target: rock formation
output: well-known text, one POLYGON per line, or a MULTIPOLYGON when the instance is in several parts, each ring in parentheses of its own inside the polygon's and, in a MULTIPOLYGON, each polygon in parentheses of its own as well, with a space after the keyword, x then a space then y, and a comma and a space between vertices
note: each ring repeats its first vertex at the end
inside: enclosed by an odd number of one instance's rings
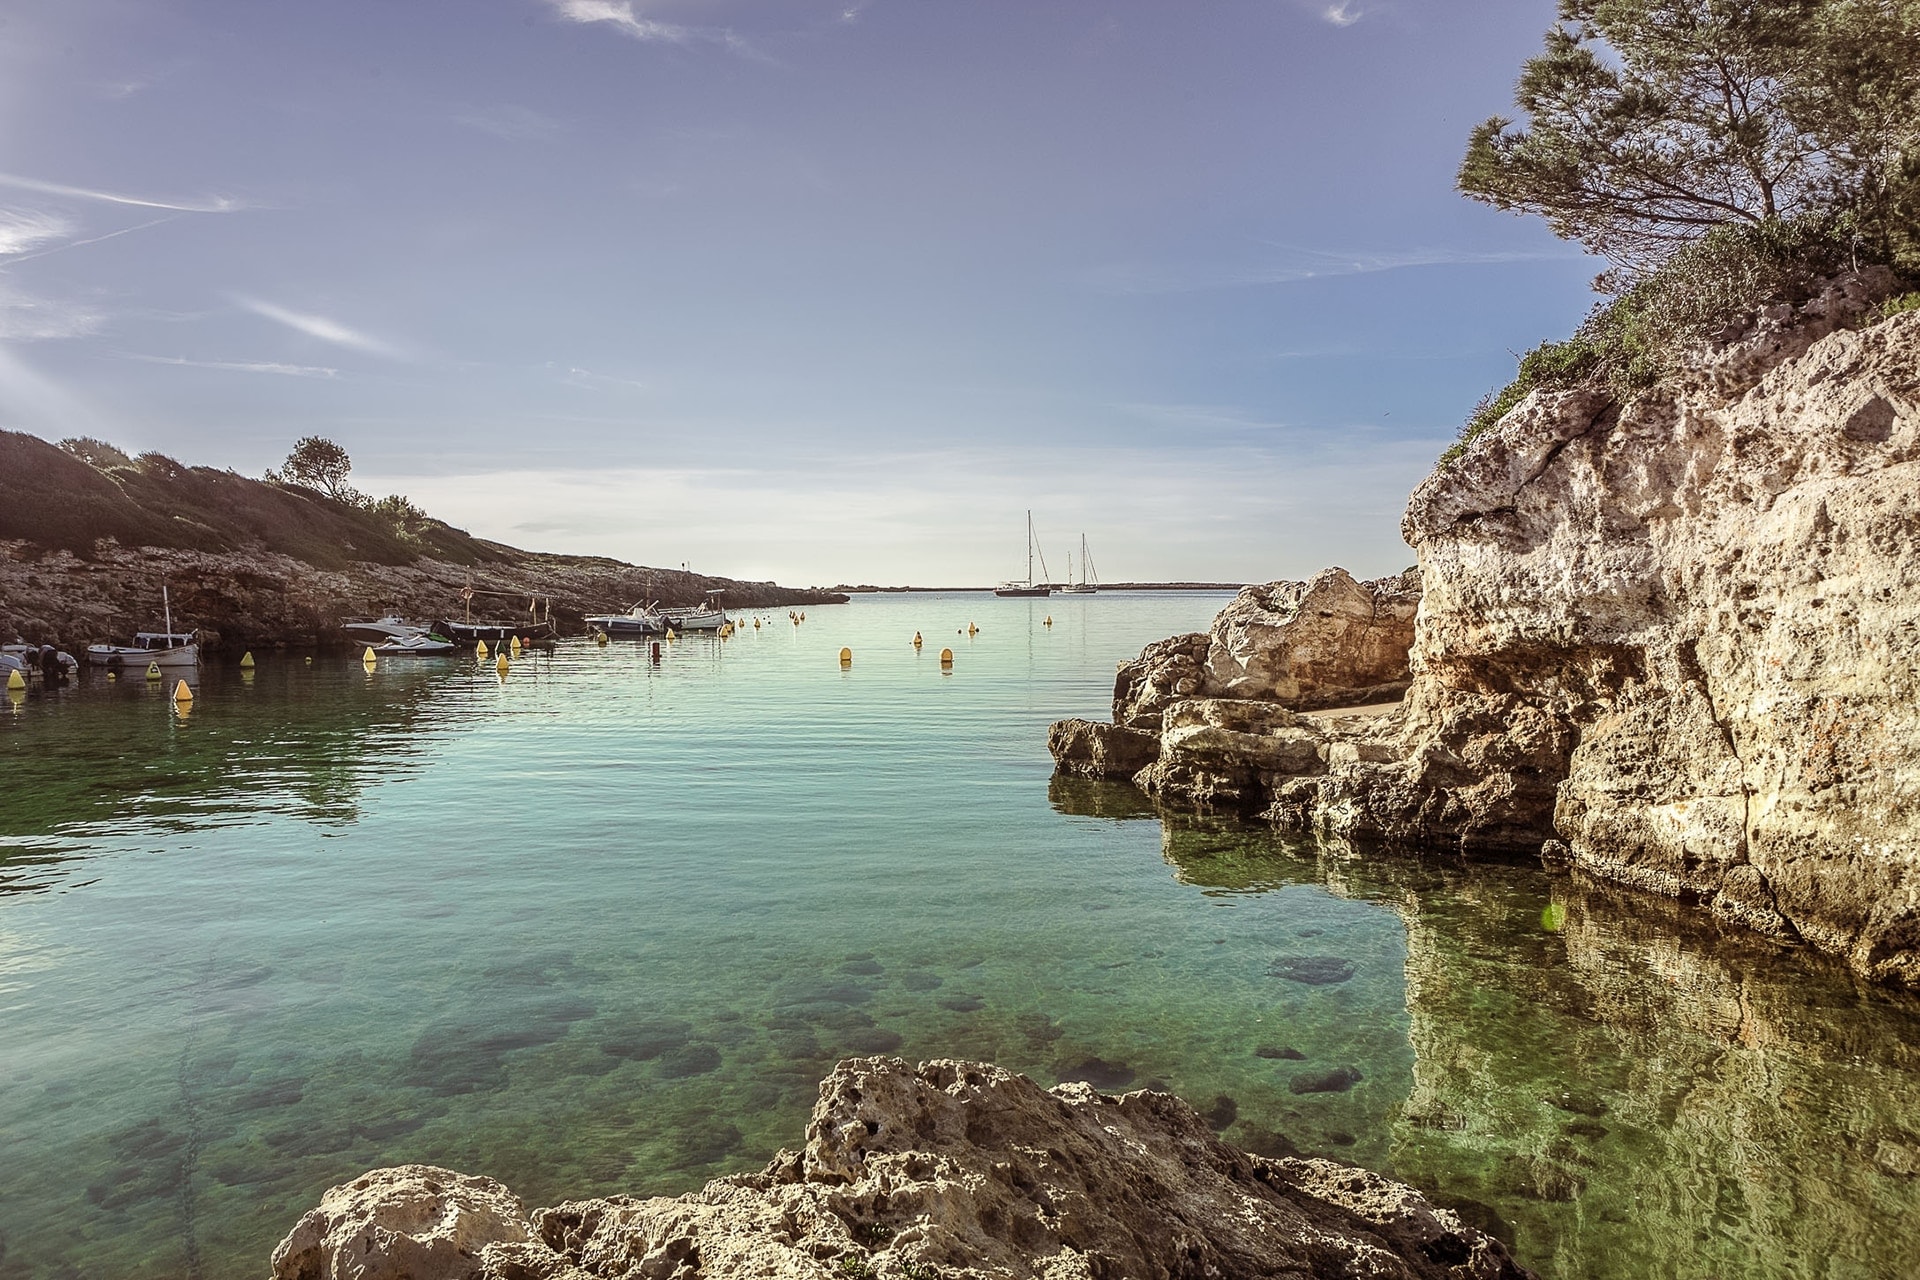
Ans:
MULTIPOLYGON (((1622 404, 1597 387, 1534 393, 1413 493, 1402 530, 1419 555, 1422 593, 1405 705, 1368 721, 1281 720, 1268 711, 1224 713, 1171 700, 1209 696, 1200 678, 1167 680, 1159 756, 1136 779, 1165 801, 1260 810, 1282 826, 1470 851, 1547 850, 1611 879, 1707 904, 1722 917, 1834 952, 1870 978, 1920 985, 1920 538, 1920 313, 1870 322, 1871 306, 1890 281, 1873 273, 1840 279, 1804 306, 1769 309, 1743 336, 1697 356, 1683 374, 1622 404), (1242 762, 1238 778, 1216 783, 1225 749, 1242 762)), ((1287 705, 1285 682, 1268 677, 1251 691, 1287 705)), ((1197 664, 1190 636, 1162 643, 1197 664)), ((1141 727, 1131 701, 1118 721, 1141 727)))
POLYGON ((802 1153, 780 1152, 762 1173, 721 1179, 686 1197, 576 1201, 531 1213, 499 1183, 418 1165, 375 1171, 328 1193, 274 1251, 275 1280, 609 1280, 682 1277, 1001 1277, 1098 1280, 1292 1276, 1519 1280, 1528 1275, 1498 1242, 1408 1188, 1352 1166, 1316 1159, 1262 1159, 1221 1144, 1198 1113, 1171 1095, 1143 1091, 1112 1098, 1077 1082, 1046 1091, 1025 1077, 984 1064, 871 1058, 843 1061, 823 1083, 802 1153))

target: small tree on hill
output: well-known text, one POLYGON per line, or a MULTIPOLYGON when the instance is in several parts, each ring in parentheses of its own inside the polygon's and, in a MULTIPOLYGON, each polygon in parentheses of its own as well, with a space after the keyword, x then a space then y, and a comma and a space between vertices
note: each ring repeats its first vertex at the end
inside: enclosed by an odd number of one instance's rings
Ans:
POLYGON ((347 482, 352 466, 347 450, 333 442, 316 435, 298 440, 278 472, 268 471, 268 479, 318 490, 338 500, 360 505, 365 499, 347 482))

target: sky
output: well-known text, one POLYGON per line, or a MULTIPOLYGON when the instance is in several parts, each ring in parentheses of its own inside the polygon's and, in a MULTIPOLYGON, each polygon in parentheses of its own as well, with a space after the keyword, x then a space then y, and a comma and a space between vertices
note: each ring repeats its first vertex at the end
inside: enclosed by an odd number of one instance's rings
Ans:
POLYGON ((1481 395, 1510 379, 1516 353, 1570 332, 1591 304, 1596 263, 1530 221, 1463 200, 1452 180, 1471 126, 1510 107, 1513 80, 1553 18, 1554 0, 678 0, 0 0, 0 425, 54 439, 80 434, 258 476, 307 434, 344 445, 363 491, 400 494, 474 534, 527 547, 792 583, 981 584, 1024 575, 1027 510, 1054 580, 1084 533, 1102 579, 1271 581, 1338 564, 1364 577, 1412 563, 1397 526, 1406 499, 1481 395))

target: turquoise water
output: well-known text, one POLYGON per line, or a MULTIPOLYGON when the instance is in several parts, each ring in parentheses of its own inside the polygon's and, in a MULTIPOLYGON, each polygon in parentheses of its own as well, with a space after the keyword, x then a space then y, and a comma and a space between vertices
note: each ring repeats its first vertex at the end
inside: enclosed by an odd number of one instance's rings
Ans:
POLYGON ((0 1277, 259 1275, 270 1247, 326 1187, 380 1164, 420 1160, 498 1176, 535 1204, 608 1191, 679 1192, 797 1144, 817 1080, 840 1055, 987 1057, 1039 1077, 1178 1090, 1242 1146, 1352 1158, 1435 1188, 1557 1276, 1904 1276, 1920 1231, 1920 1013, 1811 957, 1710 930, 1672 908, 1539 869, 1373 859, 1225 821, 1156 817, 1129 788, 1049 780, 1045 725, 1062 715, 1105 715, 1115 664, 1153 638, 1205 626, 1225 597, 1117 593, 1077 600, 885 595, 669 647, 657 667, 638 644, 570 642, 498 674, 468 658, 380 666, 269 654, 255 673, 209 667, 186 715, 144 681, 88 683, 0 708, 0 1277))

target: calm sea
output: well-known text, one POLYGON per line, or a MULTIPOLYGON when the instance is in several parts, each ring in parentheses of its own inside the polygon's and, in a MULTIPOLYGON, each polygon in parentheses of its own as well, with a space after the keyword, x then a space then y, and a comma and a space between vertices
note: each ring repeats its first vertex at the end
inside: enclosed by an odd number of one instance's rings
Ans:
POLYGON ((1828 962, 1708 926, 1677 908, 1534 867, 1368 857, 1221 820, 1158 817, 1127 787, 1051 781, 1044 731, 1056 717, 1106 715, 1115 664, 1158 636, 1205 627, 1224 596, 1110 593, 1093 597, 879 596, 668 646, 656 667, 641 644, 572 641, 499 674, 470 658, 384 663, 266 654, 255 672, 208 666, 189 713, 140 678, 0 701, 0 1277, 247 1277, 322 1190, 377 1165, 420 1160, 501 1178, 532 1203, 610 1192, 680 1192, 798 1144, 817 1081, 837 1057, 871 1053, 988 1058, 1039 1077, 1177 1090, 1241 1146, 1354 1159, 1432 1189, 1555 1277, 1907 1277, 1920 1250, 1920 1014, 1911 1000, 1860 988, 1828 962))

